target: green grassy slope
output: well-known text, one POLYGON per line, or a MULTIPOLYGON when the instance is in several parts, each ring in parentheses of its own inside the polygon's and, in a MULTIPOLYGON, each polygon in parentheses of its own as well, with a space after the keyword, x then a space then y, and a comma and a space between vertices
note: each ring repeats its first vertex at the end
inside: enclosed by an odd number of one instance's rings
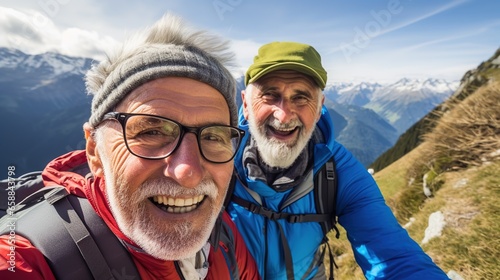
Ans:
MULTIPOLYGON (((401 225, 411 224, 406 227, 411 237, 421 245, 430 215, 439 210, 444 216, 446 223, 441 236, 433 239, 421 246, 445 272, 455 271, 465 279, 497 279, 500 274, 500 171, 500 109, 500 79, 492 78, 486 85, 470 93, 458 102, 447 104, 448 110, 440 115, 432 130, 422 136, 422 144, 374 175, 389 206, 393 211, 401 225), (428 199, 423 193, 423 177, 427 174, 426 184, 432 191, 433 195, 428 199)), ((336 279, 364 279, 362 272, 353 259, 352 251, 342 228, 341 240, 331 239, 336 255, 336 262, 340 268, 336 270, 336 279)))

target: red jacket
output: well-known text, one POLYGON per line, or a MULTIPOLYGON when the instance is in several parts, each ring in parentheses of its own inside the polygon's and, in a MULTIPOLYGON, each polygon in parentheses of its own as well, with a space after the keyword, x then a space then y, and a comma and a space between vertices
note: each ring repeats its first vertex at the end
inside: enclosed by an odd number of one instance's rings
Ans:
MULTIPOLYGON (((71 194, 87 198, 94 209, 116 236, 133 246, 138 246, 121 233, 112 215, 105 198, 104 184, 101 180, 86 179, 78 174, 67 171, 86 162, 85 151, 76 151, 64 155, 49 163, 42 174, 45 186, 57 184, 66 187, 71 194)), ((8 261, 14 258, 8 255, 10 251, 9 235, 0 236, 0 279, 42 279, 46 280, 55 278, 42 253, 37 249, 26 238, 16 235, 15 262, 15 272, 9 271, 10 266, 8 261)), ((133 260, 142 279, 181 279, 177 272, 173 261, 165 261, 157 259, 147 254, 129 250, 133 260)), ((223 213, 223 220, 232 229, 234 237, 237 263, 241 279, 260 279, 256 265, 235 225, 227 213, 223 213)), ((212 246, 208 260, 210 264, 206 279, 230 279, 229 269, 221 249, 216 251, 212 246)))

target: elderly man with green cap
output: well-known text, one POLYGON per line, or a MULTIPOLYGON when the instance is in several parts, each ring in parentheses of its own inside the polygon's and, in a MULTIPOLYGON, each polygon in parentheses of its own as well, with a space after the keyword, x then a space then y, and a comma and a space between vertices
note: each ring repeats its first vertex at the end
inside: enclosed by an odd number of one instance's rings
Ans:
MULTIPOLYGON (((327 81, 327 74, 322 65, 319 53, 310 45, 293 42, 272 42, 261 47, 247 71, 245 78, 246 89, 242 91, 242 106, 240 110, 239 127, 247 132, 235 159, 236 182, 233 195, 227 209, 243 236, 256 262, 263 279, 325 279, 326 274, 333 278, 333 270, 326 273, 323 258, 329 246, 320 246, 328 240, 325 233, 334 227, 337 220, 347 231, 356 259, 367 279, 448 279, 444 273, 406 232, 398 223, 390 209, 386 204, 376 183, 361 163, 356 160, 349 151, 335 141, 332 121, 323 104, 324 100, 323 90, 327 81)), ((330 268, 335 265, 331 261, 330 268)))

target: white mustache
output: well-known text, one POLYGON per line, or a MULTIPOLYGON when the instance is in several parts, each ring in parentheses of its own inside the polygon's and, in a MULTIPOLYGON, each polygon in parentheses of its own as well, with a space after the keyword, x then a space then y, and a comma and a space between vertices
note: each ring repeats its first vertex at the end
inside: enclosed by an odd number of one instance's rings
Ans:
POLYGON ((166 178, 157 179, 149 180, 140 185, 140 199, 142 199, 154 196, 161 195, 172 197, 187 197, 206 196, 215 199, 218 194, 218 190, 215 184, 212 180, 206 179, 201 182, 196 188, 186 188, 171 180, 166 178))

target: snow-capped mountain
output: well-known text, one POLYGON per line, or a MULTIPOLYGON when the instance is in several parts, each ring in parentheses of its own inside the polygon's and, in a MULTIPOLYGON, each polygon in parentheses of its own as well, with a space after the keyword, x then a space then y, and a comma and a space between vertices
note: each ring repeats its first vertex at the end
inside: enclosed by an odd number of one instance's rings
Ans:
POLYGON ((408 128, 435 107, 451 96, 458 87, 459 82, 449 82, 444 80, 428 78, 424 80, 403 78, 396 82, 391 84, 382 85, 377 83, 372 83, 346 84, 340 83, 329 85, 325 90, 325 96, 336 103, 360 106, 371 109, 384 118, 397 129, 398 133, 401 134, 408 128))
POLYGON ((458 87, 459 82, 448 82, 444 80, 434 79, 418 80, 412 80, 404 78, 393 84, 388 85, 379 89, 373 93, 371 101, 366 104, 363 107, 371 109, 389 121, 397 130, 399 134, 403 133, 412 125, 423 117, 435 107, 451 96, 458 87))
POLYGON ((25 54, 17 50, 4 48, 0 48, 0 84, 2 87, 0 94, 0 108, 9 112, 15 113, 21 105, 31 109, 30 114, 36 114, 43 111, 48 112, 55 109, 59 109, 74 105, 79 104, 88 99, 84 90, 83 75, 91 66, 93 60, 82 58, 75 58, 53 53, 49 53, 34 55, 25 54))
POLYGON ((54 157, 74 149, 80 149, 84 147, 82 125, 88 118, 90 114, 90 96, 86 95, 83 75, 91 67, 92 59, 75 58, 53 53, 48 53, 37 55, 29 55, 13 49, 0 48, 0 113, 0 126, 4 132, 0 138, 0 146, 1 152, 0 163, 5 169, 9 165, 14 165, 19 174, 37 169, 42 169, 47 162, 54 157))
POLYGON ((363 106, 370 102, 373 98, 373 94, 379 90, 383 86, 377 83, 371 83, 364 82, 357 84, 352 84, 345 86, 340 86, 337 91, 338 95, 336 102, 343 104, 346 104, 359 106, 363 106))
POLYGON ((396 99, 400 100, 407 104, 416 101, 424 99, 435 99, 439 103, 437 105, 450 96, 457 88, 459 84, 459 81, 452 82, 448 82, 444 80, 430 78, 425 80, 415 79, 414 80, 403 78, 395 83, 379 88, 373 95, 372 102, 385 99, 391 100, 396 99))
POLYGON ((61 75, 84 75, 90 65, 91 60, 87 58, 80 58, 70 57, 54 53, 49 53, 34 55, 27 55, 18 50, 5 48, 0 48, 0 69, 12 69, 25 71, 27 73, 35 71, 38 73, 43 72, 49 74, 54 77, 61 75))

